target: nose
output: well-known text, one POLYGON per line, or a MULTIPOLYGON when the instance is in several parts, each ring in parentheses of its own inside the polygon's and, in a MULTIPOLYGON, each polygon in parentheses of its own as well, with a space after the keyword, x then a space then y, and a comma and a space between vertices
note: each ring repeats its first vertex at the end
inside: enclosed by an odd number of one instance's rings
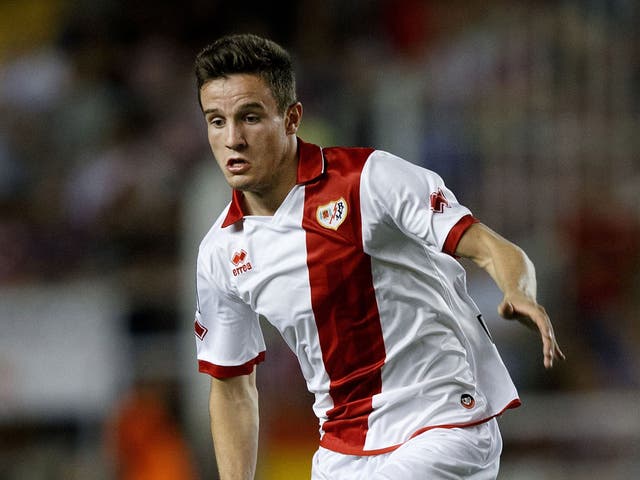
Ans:
POLYGON ((226 147, 232 150, 240 150, 246 146, 246 141, 241 126, 230 121, 227 125, 227 132, 225 143, 226 147))

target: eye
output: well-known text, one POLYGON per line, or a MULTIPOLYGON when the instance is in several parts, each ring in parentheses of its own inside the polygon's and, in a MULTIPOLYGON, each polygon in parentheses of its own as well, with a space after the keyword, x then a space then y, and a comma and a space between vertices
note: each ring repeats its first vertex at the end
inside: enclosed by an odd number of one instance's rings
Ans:
POLYGON ((254 114, 249 114, 245 116, 245 121, 250 124, 254 124, 259 122, 260 121, 260 117, 258 115, 254 114))
POLYGON ((223 127, 225 123, 223 118, 221 117, 216 116, 212 116, 207 119, 207 123, 217 128, 219 128, 223 127))

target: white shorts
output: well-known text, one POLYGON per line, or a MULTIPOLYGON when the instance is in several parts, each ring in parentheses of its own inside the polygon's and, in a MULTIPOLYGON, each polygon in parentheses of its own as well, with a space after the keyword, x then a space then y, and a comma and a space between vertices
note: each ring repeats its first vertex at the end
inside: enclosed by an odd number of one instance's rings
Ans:
POLYGON ((440 428, 427 431, 411 439, 394 451, 385 454, 366 456, 355 456, 342 454, 320 447, 313 457, 311 480, 407 480, 446 479, 495 480, 498 474, 502 442, 496 418, 476 426, 461 428, 440 428))

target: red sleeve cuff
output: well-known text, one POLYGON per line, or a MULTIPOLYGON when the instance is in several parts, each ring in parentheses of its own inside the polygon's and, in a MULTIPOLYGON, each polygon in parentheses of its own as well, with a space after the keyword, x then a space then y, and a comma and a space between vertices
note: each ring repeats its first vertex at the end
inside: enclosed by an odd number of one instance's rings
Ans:
POLYGON ((198 368, 199 372, 208 374, 216 378, 223 379, 244 375, 248 375, 252 373, 255 365, 264 361, 266 352, 262 351, 253 359, 239 366, 219 366, 203 360, 198 360, 198 368))
POLYGON ((479 220, 469 214, 462 217, 452 228, 449 232, 444 244, 442 251, 454 257, 459 242, 466 230, 472 225, 479 222, 479 220))

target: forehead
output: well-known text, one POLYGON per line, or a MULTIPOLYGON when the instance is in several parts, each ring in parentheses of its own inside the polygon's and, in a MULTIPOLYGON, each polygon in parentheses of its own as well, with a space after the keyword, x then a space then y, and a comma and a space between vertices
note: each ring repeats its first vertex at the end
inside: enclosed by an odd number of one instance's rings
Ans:
POLYGON ((200 88, 200 95, 203 111, 214 110, 231 111, 248 103, 259 103, 266 109, 276 108, 276 103, 272 93, 264 80, 257 75, 249 74, 233 74, 227 76, 214 79, 207 82, 200 88))

